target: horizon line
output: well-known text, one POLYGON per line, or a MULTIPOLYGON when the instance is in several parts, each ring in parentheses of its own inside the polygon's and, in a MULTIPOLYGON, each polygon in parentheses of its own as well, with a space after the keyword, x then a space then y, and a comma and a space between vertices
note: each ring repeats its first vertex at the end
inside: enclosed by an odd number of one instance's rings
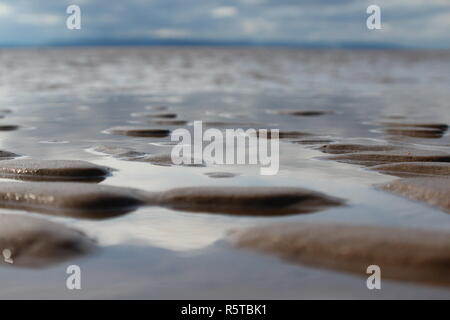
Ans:
POLYGON ((27 43, 13 42, 0 44, 0 49, 17 48, 57 48, 80 47, 135 47, 139 46, 146 47, 166 46, 189 47, 254 47, 308 49, 341 49, 364 50, 432 50, 436 51, 441 50, 450 50, 450 45, 446 46, 428 46, 406 45, 391 42, 369 41, 340 41, 336 42, 330 41, 305 41, 301 42, 266 40, 268 41, 248 40, 227 40, 193 39, 178 38, 166 39, 151 39, 133 38, 129 39, 117 38, 109 38, 103 39, 93 38, 70 41, 57 40, 44 42, 27 43))
POLYGON ((80 47, 104 47, 108 46, 112 47, 137 46, 177 46, 181 47, 185 46, 212 47, 273 47, 293 48, 314 49, 383 49, 418 50, 449 50, 450 47, 426 47, 401 45, 389 42, 340 41, 341 42, 324 41, 294 42, 284 41, 263 41, 241 40, 219 40, 197 39, 101 39, 85 39, 87 40, 67 41, 53 41, 38 43, 6 43, 0 44, 0 48, 35 48, 80 47))

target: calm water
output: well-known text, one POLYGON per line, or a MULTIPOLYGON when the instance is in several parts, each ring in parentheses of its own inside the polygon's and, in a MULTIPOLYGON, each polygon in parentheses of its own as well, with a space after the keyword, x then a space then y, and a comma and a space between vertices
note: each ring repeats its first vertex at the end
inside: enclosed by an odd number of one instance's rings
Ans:
MULTIPOLYGON (((39 159, 80 159, 117 169, 112 176, 100 183, 156 191, 185 186, 223 185, 258 186, 276 185, 304 187, 347 199, 349 205, 316 213, 278 218, 256 218, 181 212, 160 208, 143 208, 118 218, 94 221, 39 215, 81 230, 98 241, 99 250, 95 254, 38 270, 3 266, 0 270, 0 298, 261 298, 450 298, 450 289, 384 280, 381 291, 367 291, 365 278, 333 271, 288 264, 274 257, 233 249, 223 239, 228 230, 239 227, 292 221, 327 222, 450 230, 450 216, 437 209, 376 190, 373 185, 395 179, 355 166, 316 159, 324 154, 311 147, 284 142, 280 146, 280 173, 274 176, 261 176, 256 166, 165 167, 119 160, 91 151, 92 147, 99 145, 123 146, 149 153, 170 152, 171 147, 163 144, 171 138, 140 138, 110 135, 101 132, 112 126, 137 124, 143 120, 130 114, 147 111, 146 106, 165 105, 181 119, 249 122, 264 128, 305 131, 322 138, 345 143, 367 143, 386 142, 413 145, 432 150, 449 150, 450 140, 448 134, 440 139, 393 139, 383 134, 377 122, 389 116, 407 116, 412 119, 450 123, 450 52, 319 51, 252 49, 130 48, 102 49, 24 50, 0 50, 0 109, 12 109, 0 123, 20 125, 19 131, 1 132, 0 149, 39 159), (66 266, 77 263, 82 269, 82 290, 66 290, 66 266), (336 113, 316 117, 296 117, 274 114, 275 109, 332 110, 336 113), (238 173, 234 178, 214 179, 204 174, 213 170, 238 173)), ((15 210, 17 214, 38 215, 15 210)))

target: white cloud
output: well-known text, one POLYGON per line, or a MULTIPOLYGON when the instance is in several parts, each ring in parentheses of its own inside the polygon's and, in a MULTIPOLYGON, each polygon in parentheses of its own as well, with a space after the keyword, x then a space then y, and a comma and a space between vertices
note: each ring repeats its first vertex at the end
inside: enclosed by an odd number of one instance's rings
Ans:
POLYGON ((265 0, 238 0, 238 2, 244 5, 260 5, 266 2, 265 0))
POLYGON ((276 28, 275 24, 269 21, 262 18, 253 18, 251 19, 244 19, 241 23, 242 29, 245 34, 252 35, 259 33, 269 33, 273 32, 276 28))
POLYGON ((238 14, 238 10, 236 7, 230 6, 221 6, 211 10, 211 15, 216 18, 224 18, 236 16, 238 14))
POLYGON ((4 16, 8 15, 13 11, 12 7, 3 3, 0 3, 0 16, 4 16))
POLYGON ((378 4, 382 9, 385 8, 391 8, 389 9, 396 8, 413 8, 415 7, 419 9, 423 8, 425 6, 445 6, 450 7, 450 2, 447 0, 408 0, 407 2, 404 0, 378 0, 377 6, 378 4))
POLYGON ((62 21, 62 17, 57 15, 47 14, 21 14, 17 16, 17 21, 20 23, 26 24, 41 25, 54 25, 59 23, 62 21))
POLYGON ((152 35, 158 38, 177 38, 184 37, 189 35, 191 34, 187 31, 182 29, 178 29, 162 28, 163 29, 158 29, 151 32, 152 35))
POLYGON ((436 15, 432 18, 432 22, 436 28, 437 28, 443 31, 448 31, 450 27, 450 12, 444 12, 446 13, 441 13, 437 15, 436 15))

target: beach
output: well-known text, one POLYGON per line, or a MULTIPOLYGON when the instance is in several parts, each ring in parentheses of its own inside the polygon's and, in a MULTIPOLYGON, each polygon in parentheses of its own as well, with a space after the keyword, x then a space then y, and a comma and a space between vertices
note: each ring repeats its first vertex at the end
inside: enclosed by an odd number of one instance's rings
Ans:
POLYGON ((394 299, 450 299, 448 272, 450 231, 450 168, 449 106, 450 96, 450 52, 435 50, 311 50, 291 48, 175 47, 82 47, 46 49, 1 49, 0 54, 0 160, 0 220, 8 221, 1 225, 0 244, 10 247, 13 263, 0 263, 0 298, 51 299, 394 299), (199 160, 203 155, 194 152, 191 162, 173 164, 170 155, 175 143, 169 135, 177 129, 194 130, 194 121, 201 121, 205 129, 279 130, 279 168, 275 175, 261 175, 261 164, 214 164, 199 160), (382 290, 367 290, 365 266, 379 263, 382 271, 382 290), (66 290, 67 266, 79 265, 82 277, 81 290, 66 290))

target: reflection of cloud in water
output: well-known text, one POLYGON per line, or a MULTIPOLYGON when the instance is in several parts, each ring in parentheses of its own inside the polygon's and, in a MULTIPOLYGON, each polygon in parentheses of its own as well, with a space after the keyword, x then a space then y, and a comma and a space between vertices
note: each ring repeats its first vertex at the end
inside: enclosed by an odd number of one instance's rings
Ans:
POLYGON ((254 225, 254 220, 242 218, 236 219, 232 217, 220 216, 211 217, 211 216, 177 212, 158 208, 143 208, 123 218, 109 220, 100 222, 78 221, 74 221, 73 225, 83 229, 87 233, 96 237, 100 246, 106 246, 122 244, 126 243, 131 244, 143 244, 154 247, 159 247, 176 251, 185 251, 205 248, 216 241, 222 238, 228 229, 244 225, 254 225))

